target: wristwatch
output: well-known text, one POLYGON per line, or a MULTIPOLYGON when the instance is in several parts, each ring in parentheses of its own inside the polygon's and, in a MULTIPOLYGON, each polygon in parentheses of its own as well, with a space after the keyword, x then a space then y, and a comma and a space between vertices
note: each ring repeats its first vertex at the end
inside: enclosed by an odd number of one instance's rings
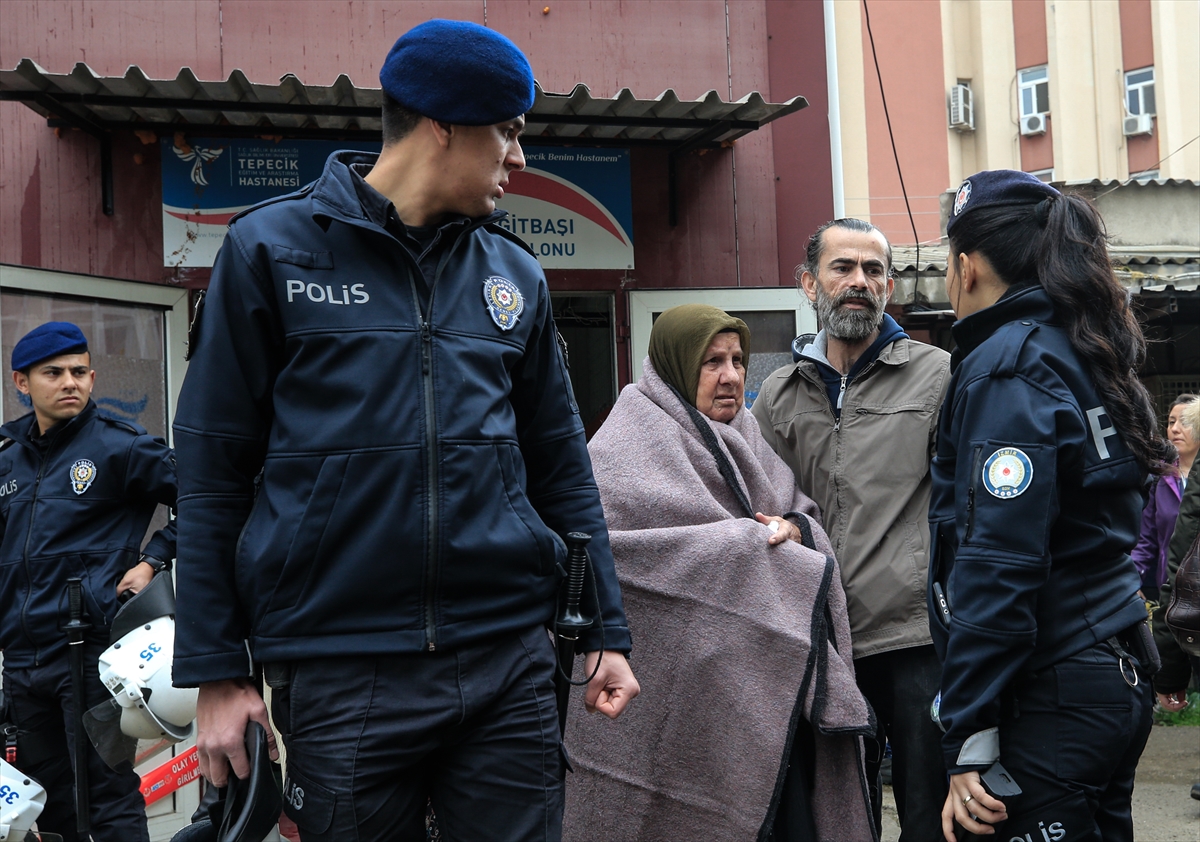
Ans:
POLYGON ((170 563, 161 559, 143 554, 139 558, 139 563, 145 563, 150 566, 155 574, 170 569, 170 563))

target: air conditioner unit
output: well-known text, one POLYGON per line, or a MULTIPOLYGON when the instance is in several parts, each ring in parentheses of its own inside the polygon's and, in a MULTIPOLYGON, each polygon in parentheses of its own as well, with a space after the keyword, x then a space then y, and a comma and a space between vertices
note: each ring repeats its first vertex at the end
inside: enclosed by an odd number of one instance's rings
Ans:
POLYGON ((1147 134, 1151 133, 1153 126, 1153 116, 1149 114, 1126 115, 1123 122, 1123 132, 1125 136, 1134 136, 1147 134))
POLYGON ((1028 136, 1046 134, 1048 114, 1033 114, 1021 118, 1020 127, 1020 133, 1024 136, 1028 136))
POLYGON ((972 92, 969 86, 962 84, 956 84, 950 89, 949 108, 949 127, 961 132, 974 131, 973 110, 973 101, 972 92))

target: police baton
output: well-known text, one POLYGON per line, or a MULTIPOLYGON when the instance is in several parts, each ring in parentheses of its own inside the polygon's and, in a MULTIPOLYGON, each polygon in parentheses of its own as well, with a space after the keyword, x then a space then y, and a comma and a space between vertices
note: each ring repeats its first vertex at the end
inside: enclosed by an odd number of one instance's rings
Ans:
POLYGON ((65 627, 69 640, 68 652, 73 704, 72 716, 74 749, 73 756, 73 767, 75 783, 76 828, 81 835, 85 835, 90 831, 87 756, 90 745, 84 731, 83 717, 85 704, 84 667, 84 633, 93 626, 83 618, 82 583, 80 578, 72 577, 67 580, 69 620, 65 627))
POLYGON ((557 655, 557 668, 555 680, 560 729, 560 734, 565 732, 571 686, 585 686, 591 678, 577 682, 572 679, 577 643, 582 632, 591 627, 593 619, 582 614, 579 607, 589 563, 586 547, 592 538, 589 534, 572 531, 565 536, 568 547, 567 574, 560 597, 560 609, 555 621, 555 640, 557 655))

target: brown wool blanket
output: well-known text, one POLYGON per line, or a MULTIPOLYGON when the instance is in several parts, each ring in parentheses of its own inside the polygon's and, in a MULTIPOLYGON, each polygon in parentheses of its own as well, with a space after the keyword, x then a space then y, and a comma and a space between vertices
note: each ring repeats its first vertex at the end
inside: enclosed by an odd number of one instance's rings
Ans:
MULTIPOLYGON (((816 552, 792 541, 771 548, 768 527, 746 517, 682 403, 646 361, 643 379, 625 389, 589 448, 605 511, 634 646, 631 662, 642 691, 617 721, 584 713, 582 705, 572 704, 565 741, 575 773, 567 777, 564 839, 584 841, 753 840, 767 836, 793 728, 813 728, 816 746, 813 804, 818 837, 823 842, 871 842, 875 837, 867 802, 861 735, 873 733, 873 716, 855 684, 845 597, 830 545, 818 522, 812 521, 816 552)), ((817 506, 797 489, 791 471, 762 438, 756 421, 744 408, 728 425, 707 420, 753 508, 771 516, 797 511, 816 518, 817 506)))

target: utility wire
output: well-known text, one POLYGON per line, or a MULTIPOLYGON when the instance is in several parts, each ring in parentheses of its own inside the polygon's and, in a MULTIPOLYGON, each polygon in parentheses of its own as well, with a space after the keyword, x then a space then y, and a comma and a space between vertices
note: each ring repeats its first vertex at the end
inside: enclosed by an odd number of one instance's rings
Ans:
POLYGON ((1200 135, 1186 142, 1148 168, 1132 174, 1125 180, 1101 194, 1095 197, 1096 200, 1112 192, 1120 187, 1125 186, 1136 180, 1147 171, 1156 169, 1166 160, 1193 143, 1200 139, 1200 135))
POLYGON ((862 0, 866 24, 871 48, 872 56, 876 72, 891 145, 906 209, 916 246, 916 265, 917 281, 919 282, 921 272, 920 259, 920 244, 904 181, 885 95, 882 78, 873 37, 867 0, 862 0))

